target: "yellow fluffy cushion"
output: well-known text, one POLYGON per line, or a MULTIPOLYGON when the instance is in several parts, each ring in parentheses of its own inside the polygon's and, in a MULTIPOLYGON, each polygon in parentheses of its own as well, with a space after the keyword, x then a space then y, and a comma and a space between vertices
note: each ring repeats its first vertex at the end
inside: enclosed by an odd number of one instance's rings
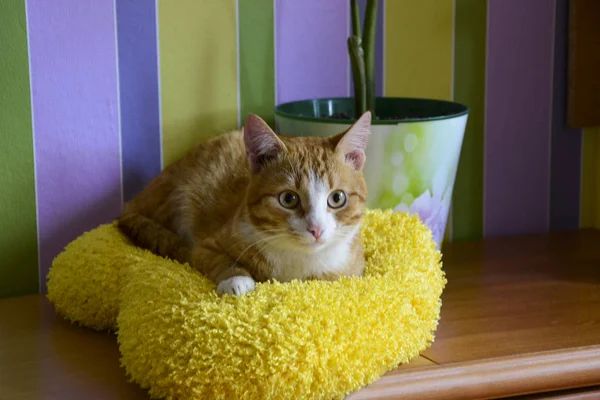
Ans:
POLYGON ((446 282, 430 231, 416 217, 389 211, 372 210, 367 213, 361 232, 367 264, 365 277, 344 278, 335 282, 259 283, 255 291, 241 297, 217 296, 214 284, 192 268, 156 256, 129 243, 114 225, 105 225, 83 235, 72 243, 55 260, 48 277, 48 296, 58 312, 73 321, 95 329, 118 329, 117 333, 123 364, 129 375, 156 398, 181 399, 323 399, 340 398, 372 382, 399 364, 409 361, 430 345, 439 319, 441 293, 446 282))

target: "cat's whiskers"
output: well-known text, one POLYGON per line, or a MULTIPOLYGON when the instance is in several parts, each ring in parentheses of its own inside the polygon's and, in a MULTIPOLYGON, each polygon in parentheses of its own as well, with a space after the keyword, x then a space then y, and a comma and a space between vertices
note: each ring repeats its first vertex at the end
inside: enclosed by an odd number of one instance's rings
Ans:
MULTIPOLYGON (((229 239, 238 239, 228 246, 227 250, 230 251, 241 244, 245 244, 246 240, 247 240, 248 236, 244 236, 239 232, 229 239)), ((284 228, 273 228, 275 229, 270 229, 262 230, 259 232, 264 233, 282 233, 288 231, 284 228)))
POLYGON ((261 247, 257 253, 251 258, 249 262, 251 264, 255 262, 259 256, 263 255, 271 248, 277 244, 281 241, 281 236, 278 236, 274 239, 278 239, 276 240, 270 241, 266 243, 261 243, 261 247))
POLYGON ((119 220, 119 227, 135 243, 162 256, 189 261, 191 266, 207 273, 226 293, 233 290, 232 282, 218 280, 226 276, 231 262, 237 273, 256 277, 286 281, 317 276, 360 274, 364 268, 360 242, 353 243, 358 227, 344 224, 353 224, 364 210, 364 202, 349 202, 347 212, 330 212, 326 205, 332 190, 337 189, 356 194, 363 199, 367 197, 367 186, 363 175, 364 157, 347 157, 365 150, 369 133, 370 117, 366 114, 352 126, 331 140, 320 138, 278 137, 265 121, 254 115, 247 116, 243 130, 222 135, 204 142, 167 168, 130 202, 119 220), (284 190, 294 190, 300 199, 299 207, 282 212, 276 201, 254 202, 249 200, 280 194, 284 190), (312 224, 324 233, 316 240, 310 235, 312 224), (263 217, 250 223, 250 211, 263 217), (183 249, 184 244, 192 248, 191 258, 183 249), (173 239, 176 234, 182 241, 173 239))
POLYGON ((236 266, 235 265, 246 252, 251 248, 263 242, 267 242, 268 243, 274 240, 282 237, 286 235, 285 234, 281 234, 279 235, 271 236, 260 239, 251 244, 243 250, 231 266, 232 267, 236 266))

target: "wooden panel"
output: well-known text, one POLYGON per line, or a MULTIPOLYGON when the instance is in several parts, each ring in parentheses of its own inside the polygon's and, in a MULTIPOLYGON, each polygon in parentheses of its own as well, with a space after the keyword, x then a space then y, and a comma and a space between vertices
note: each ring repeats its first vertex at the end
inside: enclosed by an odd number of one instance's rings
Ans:
POLYGON ((361 390, 348 397, 348 400, 377 399, 399 399, 441 400, 492 399, 530 393, 559 390, 569 388, 594 385, 600 383, 600 347, 546 353, 529 356, 520 356, 505 358, 410 370, 403 373, 384 377, 369 387, 361 390))
POLYGON ((389 372, 384 376, 389 376, 402 373, 407 370, 434 366, 438 365, 426 358, 422 356, 417 357, 419 358, 414 359, 408 363, 400 365, 397 369, 389 372))
POLYGON ((568 120, 571 127, 582 127, 600 125, 600 76, 598 72, 600 68, 600 23, 600 2, 596 0, 570 0, 569 40, 569 79, 568 120))
POLYGON ((28 296, 0 301, 0 322, 0 398, 15 400, 86 399, 90 400, 119 399, 148 399, 147 394, 136 385, 128 382, 124 370, 119 367, 119 354, 116 338, 113 334, 97 332, 77 327, 56 316, 51 305, 42 296, 28 296))
MULTIPOLYGON (((55 314, 52 307, 45 298, 38 296, 28 296, 0 301, 0 321, 11 321, 11 325, 0 328, 0 393, 13 400, 26 399, 84 398, 91 399, 127 398, 132 400, 148 398, 145 392, 135 384, 127 382, 125 371, 120 368, 118 346, 114 334, 97 332, 70 324, 55 314)), ((386 375, 389 376, 409 370, 436 365, 424 357, 419 357, 386 375)))
MULTIPOLYGON (((447 244, 444 248, 444 267, 449 281, 443 296, 442 316, 433 346, 412 362, 388 373, 377 381, 351 395, 349 399, 379 398, 454 399, 495 398, 600 385, 600 231, 590 229, 576 232, 447 244)), ((12 321, 0 328, 0 392, 12 399, 89 398, 147 398, 146 393, 133 384, 127 383, 124 371, 119 367, 117 343, 113 335, 75 327, 57 317, 46 300, 37 296, 0 300, 0 321, 12 321)), ((554 393, 551 398, 595 398, 580 392, 554 393)))
POLYGON ((443 249, 448 284, 444 293, 440 324, 434 345, 422 354, 437 363, 443 364, 514 355, 530 352, 548 351, 600 344, 600 230, 583 230, 579 232, 491 240, 472 243, 456 243, 443 249))
POLYGON ((512 397, 511 400, 535 400, 542 399, 565 400, 596 400, 600 398, 600 387, 594 386, 595 387, 590 387, 575 389, 571 389, 549 393, 545 393, 512 397))

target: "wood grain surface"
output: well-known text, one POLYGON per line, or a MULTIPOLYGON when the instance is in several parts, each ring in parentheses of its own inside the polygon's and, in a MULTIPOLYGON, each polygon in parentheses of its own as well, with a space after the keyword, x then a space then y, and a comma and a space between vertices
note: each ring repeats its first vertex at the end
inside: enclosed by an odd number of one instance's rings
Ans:
MULTIPOLYGON (((43 296, 26 296, 0 300, 0 400, 67 400, 72 399, 101 400, 124 399, 128 400, 149 399, 147 393, 135 384, 128 382, 124 369, 120 368, 118 348, 115 335, 107 332, 98 332, 73 325, 56 315, 51 304, 43 296)), ((434 364, 425 358, 418 357, 410 363, 402 366, 395 373, 434 364)))
POLYGON ((124 369, 120 368, 118 348, 114 334, 97 332, 75 326, 56 316, 49 302, 43 296, 27 296, 0 301, 0 400, 75 400, 148 399, 147 394, 136 385, 127 381, 124 369))
MULTIPOLYGON (((441 319, 434 344, 420 358, 389 373, 371 385, 351 395, 348 399, 475 399, 525 395, 529 398, 583 399, 600 398, 600 375, 600 230, 582 230, 574 232, 443 245, 444 268, 449 281, 444 293, 441 319)), ((0 399, 148 399, 147 393, 128 381, 120 364, 115 336, 77 327, 56 316, 46 299, 38 295, 0 300, 0 399)))
POLYGON ((480 241, 472 243, 456 243, 444 249, 444 262, 448 283, 442 298, 443 303, 440 323, 433 346, 422 354, 436 363, 445 364, 537 352, 600 345, 600 230, 583 230, 578 232, 480 241))
MULTIPOLYGON (((370 398, 385 399, 476 399, 497 398, 595 385, 600 385, 600 230, 582 230, 548 235, 493 239, 444 245, 443 255, 448 284, 442 297, 443 303, 440 323, 433 346, 422 355, 440 366, 408 371, 394 371, 348 398, 354 400, 370 398)), ((596 398, 585 392, 563 393, 564 398, 596 398)))
POLYGON ((550 352, 473 361, 412 370, 401 373, 385 376, 369 387, 365 388, 349 397, 348 400, 384 399, 460 400, 469 399, 494 399, 531 393, 546 392, 600 384, 600 345, 588 348, 572 349, 550 352))
POLYGON ((590 387, 563 390, 550 393, 529 394, 527 395, 511 397, 510 400, 540 400, 544 399, 553 400, 595 400, 600 399, 600 386, 596 386, 590 387))

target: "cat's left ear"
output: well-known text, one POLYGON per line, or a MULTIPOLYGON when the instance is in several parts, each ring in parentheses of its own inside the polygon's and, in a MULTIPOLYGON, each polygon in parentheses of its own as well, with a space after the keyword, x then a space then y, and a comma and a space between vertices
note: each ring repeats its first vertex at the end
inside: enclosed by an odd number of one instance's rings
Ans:
POLYGON ((354 169, 359 170, 363 168, 366 159, 365 152, 371 131, 371 112, 367 111, 346 131, 333 137, 332 139, 336 145, 336 151, 342 154, 344 158, 354 169))
POLYGON ((285 149, 285 146, 276 134, 263 119, 256 115, 251 114, 246 118, 243 130, 243 135, 247 157, 250 168, 253 173, 257 173, 261 171, 268 161, 278 157, 285 149))

